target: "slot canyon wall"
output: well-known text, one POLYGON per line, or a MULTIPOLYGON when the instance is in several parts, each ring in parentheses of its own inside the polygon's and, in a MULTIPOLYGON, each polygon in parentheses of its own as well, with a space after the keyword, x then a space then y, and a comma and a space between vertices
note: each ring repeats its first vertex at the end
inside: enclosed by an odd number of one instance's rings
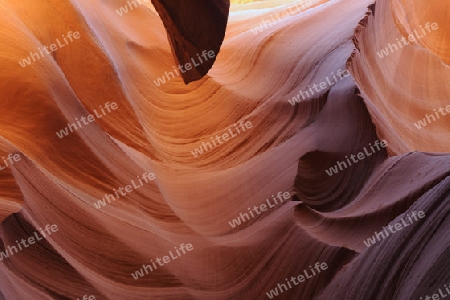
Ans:
POLYGON ((449 1, 391 0, 188 0, 107 0, 1 1, 0 106, 0 300, 83 299, 175 299, 225 300, 230 299, 383 299, 440 299, 450 295, 450 12, 449 1))

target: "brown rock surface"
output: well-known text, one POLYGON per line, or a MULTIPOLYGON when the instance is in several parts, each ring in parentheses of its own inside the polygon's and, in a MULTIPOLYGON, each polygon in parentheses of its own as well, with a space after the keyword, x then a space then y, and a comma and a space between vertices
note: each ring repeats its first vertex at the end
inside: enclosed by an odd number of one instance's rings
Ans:
POLYGON ((420 1, 379 0, 374 7, 372 0, 301 1, 283 0, 256 1, 236 0, 229 2, 212 0, 180 2, 166 0, 137 2, 88 0, 8 1, 1 2, 5 13, 0 15, 1 112, 0 131, 0 299, 80 299, 85 295, 94 295, 98 299, 128 300, 169 299, 269 299, 268 294, 292 276, 298 276, 317 262, 326 262, 328 269, 278 294, 274 299, 416 299, 433 293, 450 281, 449 235, 450 115, 436 120, 419 129, 413 124, 449 103, 448 28, 444 26, 418 41, 380 58, 376 53, 428 22, 447 23, 446 1, 427 2, 427 10, 420 1), (186 62, 208 48, 220 53, 215 61, 211 60, 191 72, 158 81, 177 64, 186 62), (365 242, 389 224, 396 224, 413 211, 423 210, 426 217, 368 247, 365 242), (58 231, 8 257, 1 255, 47 225, 57 224, 58 231), (81 37, 23 67, 23 59, 77 30, 81 37), (278 193, 288 191, 292 198, 253 215, 249 209, 274 200, 278 193), (182 244, 193 244, 193 249, 162 265, 156 262, 182 244), (370 149, 382 138, 389 144, 351 165, 351 155, 370 149), (156 178, 124 194, 130 182, 143 181, 145 173, 154 173, 156 178), (93 114, 96 120, 68 131, 68 123, 74 124, 93 114), (21 160, 1 169, 9 154, 20 154, 21 160), (113 201, 100 203, 106 194, 117 195, 113 201), (251 128, 236 130, 241 122, 251 122, 251 128), (158 267, 145 273, 142 267, 153 263, 158 267), (117 103, 118 109, 108 111, 105 103, 117 103), (232 222, 245 213, 250 216, 237 224, 232 222), (230 128, 236 136, 222 138, 230 128), (349 163, 345 168, 337 169, 337 162, 349 163))

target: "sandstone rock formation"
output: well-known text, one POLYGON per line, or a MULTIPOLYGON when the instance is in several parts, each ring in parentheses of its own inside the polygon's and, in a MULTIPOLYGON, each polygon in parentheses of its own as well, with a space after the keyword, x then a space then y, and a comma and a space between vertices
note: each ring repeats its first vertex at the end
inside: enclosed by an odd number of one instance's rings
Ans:
POLYGON ((97 299, 312 299, 420 299, 450 284, 449 234, 450 118, 438 110, 450 105, 449 5, 446 1, 366 0, 271 0, 265 1, 227 0, 151 1, 47 0, 42 2, 5 0, 2 4, 0 50, 1 76, 0 167, 0 299, 80 299, 91 295, 97 299), (367 246, 366 242, 389 225, 401 224, 419 210, 425 216, 367 246), (280 292, 280 285, 314 267, 317 262, 325 262, 329 268, 280 292), (185 72, 175 71, 198 57, 206 49, 216 55, 185 72), (59 230, 27 246, 18 246, 55 223, 59 230), (422 31, 422 37, 406 45, 401 39, 422 31), (289 192, 290 200, 277 200, 279 193, 289 192), (386 148, 374 143, 385 140, 386 148), (364 151, 364 158, 354 158, 364 151))

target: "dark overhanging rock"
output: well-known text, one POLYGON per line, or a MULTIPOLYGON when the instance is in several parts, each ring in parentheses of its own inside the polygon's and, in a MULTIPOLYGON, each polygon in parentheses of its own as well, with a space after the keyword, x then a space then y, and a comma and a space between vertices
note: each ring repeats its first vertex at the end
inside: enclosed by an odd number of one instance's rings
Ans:
POLYGON ((173 0, 152 0, 153 5, 159 14, 167 31, 169 41, 177 64, 181 65, 181 75, 185 84, 200 79, 206 75, 213 65, 218 54, 224 38, 229 12, 230 0, 191 0, 187 1, 173 0), (185 68, 185 64, 190 64, 192 69, 188 70, 189 66, 185 68), (205 55, 205 51, 210 54, 214 53, 214 57, 211 58, 212 55, 205 55))

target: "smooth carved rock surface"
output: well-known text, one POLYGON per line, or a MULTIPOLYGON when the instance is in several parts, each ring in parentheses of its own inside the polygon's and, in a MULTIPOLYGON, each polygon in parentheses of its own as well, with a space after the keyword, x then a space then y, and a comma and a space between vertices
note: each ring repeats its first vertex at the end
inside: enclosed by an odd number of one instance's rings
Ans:
POLYGON ((326 262, 327 269, 275 295, 273 299, 421 299, 450 284, 449 229, 450 117, 433 111, 450 104, 448 1, 335 0, 201 1, 142 1, 131 7, 126 1, 74 0, 2 1, 0 36, 1 91, 0 106, 0 254, 49 224, 57 224, 58 231, 0 261, 0 299, 80 299, 87 294, 99 299, 215 299, 269 299, 268 294, 291 277, 303 274, 318 262, 326 262), (387 226, 399 223, 416 211, 423 211, 425 216, 369 246, 364 243, 387 226), (177 64, 185 64, 205 50, 212 50, 218 55, 190 71, 167 78, 177 64), (400 47, 399 41, 429 23, 439 23, 439 29, 431 31, 416 42, 400 47), (251 215, 249 208, 274 201, 279 192, 290 192, 290 199, 251 215), (59 39, 62 43, 56 51, 40 56, 39 52, 59 39), (155 269, 135 280, 136 271, 154 262, 155 269), (39 56, 23 67, 19 63, 32 52, 39 56), (249 217, 233 227, 231 221, 246 213, 249 217), (96 208, 107 193, 115 200, 96 208), (181 245, 191 244, 193 249, 182 254, 181 245), (169 263, 157 264, 156 259, 169 256, 169 263), (79 32, 79 38, 68 39, 68 32, 79 32), (426 125, 419 129, 414 124, 425 118, 426 125), (384 48, 390 52, 382 58, 377 54, 384 48), (81 118, 94 115, 94 121, 83 122, 81 118), (399 49, 391 52, 387 44, 396 44, 399 49), (434 114, 435 121, 427 122, 426 115, 434 114), (351 156, 365 153, 356 163, 351 156), (70 132, 68 124, 82 124, 70 132), (374 143, 385 139, 387 148, 374 143), (7 158, 19 153, 18 162, 7 158), (130 182, 138 183, 128 192, 130 182), (338 162, 348 164, 338 169, 338 162), (337 173, 328 174, 336 166, 337 173))

